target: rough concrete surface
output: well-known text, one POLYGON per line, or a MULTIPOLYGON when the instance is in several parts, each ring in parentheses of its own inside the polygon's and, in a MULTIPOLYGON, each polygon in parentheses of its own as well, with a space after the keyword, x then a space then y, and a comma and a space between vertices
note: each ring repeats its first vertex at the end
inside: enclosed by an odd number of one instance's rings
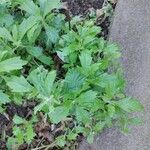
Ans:
POLYGON ((143 104, 145 108, 145 111, 142 115, 140 112, 140 117, 144 118, 144 124, 140 126, 132 127, 131 134, 127 135, 126 136, 122 134, 116 129, 111 129, 106 131, 96 138, 95 142, 91 145, 89 145, 85 142, 81 143, 79 150, 150 150, 150 0, 119 0, 117 6, 113 24, 111 29, 110 40, 117 42, 121 45, 122 51, 122 62, 125 76, 127 80, 127 94, 134 97, 139 99, 143 104))

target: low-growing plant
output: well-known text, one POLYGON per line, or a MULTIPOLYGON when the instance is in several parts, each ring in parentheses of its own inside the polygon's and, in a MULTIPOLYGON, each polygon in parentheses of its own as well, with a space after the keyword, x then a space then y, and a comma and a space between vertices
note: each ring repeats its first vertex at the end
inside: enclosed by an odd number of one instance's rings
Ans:
POLYGON ((33 124, 34 123, 37 121, 36 118, 32 118, 31 121, 28 121, 20 117, 15 115, 13 119, 14 126, 13 129, 13 136, 8 138, 8 140, 7 145, 8 149, 18 149, 20 145, 24 143, 25 142, 29 144, 30 144, 32 140, 33 140, 36 135, 34 131, 33 124))
POLYGON ((81 135, 86 137, 89 143, 93 142, 94 136, 105 128, 115 126, 119 127, 122 131, 127 132, 129 124, 141 122, 135 118, 131 118, 130 113, 143 110, 143 106, 136 100, 124 94, 125 83, 118 60, 121 54, 117 45, 103 39, 98 36, 101 31, 100 27, 94 25, 93 20, 81 19, 74 18, 68 23, 64 14, 59 13, 59 0, 12 0, 1 4, 0 25, 0 109, 1 113, 5 112, 5 108, 7 103, 15 102, 16 104, 20 105, 27 101, 35 100, 37 105, 33 109, 32 118, 25 119, 15 115, 13 119, 13 129, 12 136, 8 138, 7 145, 8 149, 17 149, 22 143, 32 144, 33 139, 36 138, 35 126, 40 120, 34 118, 40 118, 38 114, 42 113, 44 117, 44 121, 49 123, 50 126, 58 127, 61 131, 59 134, 54 136, 54 140, 48 145, 41 146, 37 149, 57 147, 60 148, 67 147, 71 149, 75 148, 76 141, 81 135))

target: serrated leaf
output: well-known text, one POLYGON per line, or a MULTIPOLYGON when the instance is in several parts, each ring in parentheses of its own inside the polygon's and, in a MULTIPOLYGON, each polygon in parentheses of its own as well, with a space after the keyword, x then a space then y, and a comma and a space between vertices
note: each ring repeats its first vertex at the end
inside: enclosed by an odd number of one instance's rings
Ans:
POLYGON ((23 144, 24 142, 24 135, 21 129, 20 128, 15 126, 13 129, 13 133, 15 136, 17 140, 18 144, 23 144))
POLYGON ((89 144, 92 144, 94 140, 94 133, 93 132, 89 132, 91 133, 87 136, 87 140, 89 144))
POLYGON ((31 72, 29 76, 28 75, 28 79, 34 86, 38 91, 39 93, 43 95, 47 95, 47 92, 45 90, 45 79, 47 74, 47 70, 46 70, 41 66, 31 72))
POLYGON ((120 78, 119 78, 117 74, 111 74, 105 73, 101 75, 100 74, 99 80, 101 81, 97 84, 101 87, 104 88, 107 95, 108 96, 111 98, 123 88, 124 88, 124 81, 120 78))
POLYGON ((31 72, 28 78, 31 83, 35 86, 39 93, 40 94, 47 97, 48 96, 50 96, 54 81, 56 76, 56 72, 54 71, 52 71, 48 73, 48 71, 46 70, 41 66, 31 72))
POLYGON ((85 77, 75 70, 71 69, 73 70, 69 70, 66 76, 65 81, 65 88, 70 91, 73 91, 78 89, 82 86, 85 81, 85 77))
MULTIPOLYGON (((0 20, 1 20, 0 25, 2 27, 2 26, 5 26, 7 28, 7 27, 10 27, 14 23, 14 16, 11 15, 12 15, 5 12, 4 14, 1 12, 1 10, 0 10, 0 20)), ((0 8, 1 9, 1 8, 0 8)))
POLYGON ((7 39, 5 40, 13 41, 13 39, 9 31, 4 27, 0 27, 0 38, 7 39))
POLYGON ((85 68, 90 66, 92 62, 92 58, 90 53, 86 52, 82 52, 80 56, 79 56, 82 67, 86 67, 85 68))
POLYGON ((94 103, 94 101, 95 101, 97 96, 97 92, 91 90, 89 91, 88 91, 84 93, 81 94, 78 98, 79 104, 83 105, 81 104, 84 103, 84 104, 87 103, 94 103))
POLYGON ((38 6, 31 0, 25 0, 23 4, 22 2, 22 6, 21 4, 20 8, 25 11, 31 15, 39 15, 40 14, 40 10, 38 6))
POLYGON ((113 117, 115 113, 115 106, 109 104, 107 107, 108 107, 108 113, 110 117, 113 117))
POLYGON ((18 33, 19 35, 18 31, 18 27, 16 24, 14 26, 13 24, 12 33, 13 38, 16 42, 18 39, 18 33))
POLYGON ((43 17, 44 17, 50 12, 51 12, 52 9, 57 8, 58 8, 60 1, 61 0, 39 0, 40 4, 40 7, 43 12, 43 17))
POLYGON ((36 135, 33 129, 33 128, 32 124, 28 124, 26 131, 26 135, 25 139, 28 144, 33 140, 36 135))
POLYGON ((57 137, 55 143, 56 141, 56 145, 58 145, 58 146, 63 148, 65 146, 66 142, 65 136, 59 136, 57 137))
POLYGON ((68 140, 76 140, 76 138, 78 135, 79 134, 75 133, 72 132, 68 134, 67 137, 68 140))
POLYGON ((122 55, 121 54, 119 51, 118 45, 110 43, 107 43, 106 47, 104 49, 104 55, 111 57, 111 59, 118 58, 122 55))
POLYGON ((18 149, 17 140, 16 138, 12 137, 8 137, 6 145, 7 145, 8 150, 17 149, 18 149))
POLYGON ((45 100, 38 105, 34 108, 34 114, 37 114, 38 111, 42 111, 43 108, 45 108, 43 107, 47 105, 47 107, 50 103, 50 99, 47 99, 45 100))
POLYGON ((37 58, 37 59, 43 63, 44 64, 49 66, 53 64, 53 61, 51 57, 49 55, 49 57, 45 55, 41 55, 41 56, 37 58))
POLYGON ((4 51, 0 51, 0 61, 1 63, 2 59, 8 55, 8 51, 6 50, 4 51))
POLYGON ((9 96, 7 94, 3 93, 4 92, 0 90, 0 104, 5 104, 9 102, 10 102, 9 96))
POLYGON ((56 107, 53 112, 49 114, 50 118, 52 123, 57 124, 61 121, 63 121, 69 114, 69 109, 65 107, 61 106, 60 107, 56 107))
POLYGON ((129 124, 134 125, 139 125, 145 122, 140 118, 130 118, 129 120, 129 124))
POLYGON ((94 131, 96 132, 100 132, 105 126, 105 122, 100 122, 96 123, 96 125, 94 127, 94 131))
POLYGON ((141 111, 143 110, 143 108, 142 104, 138 101, 134 99, 130 98, 125 98, 116 102, 115 103, 117 106, 125 111, 130 112, 128 113, 132 112, 141 111))
POLYGON ((28 75, 28 80, 32 83, 39 93, 40 94, 47 96, 48 93, 45 91, 45 79, 47 74, 47 70, 46 70, 41 66, 31 72, 29 76, 28 75))
POLYGON ((50 26, 46 28, 47 42, 48 43, 56 43, 59 38, 59 32, 56 28, 52 27, 51 28, 50 26))
POLYGON ((17 125, 23 124, 25 121, 24 119, 16 115, 15 115, 13 119, 13 122, 17 125))
POLYGON ((34 47, 30 46, 26 48, 27 52, 31 55, 37 58, 41 56, 42 54, 43 56, 43 49, 40 47, 34 47))
POLYGON ((56 71, 52 71, 48 73, 45 81, 45 85, 48 91, 48 93, 51 93, 54 82, 56 78, 56 71))
POLYGON ((41 32, 41 28, 43 28, 39 25, 41 24, 36 24, 30 29, 29 30, 27 33, 28 40, 30 43, 34 43, 37 39, 41 32))
POLYGON ((15 70, 22 69, 23 66, 27 64, 27 61, 21 60, 20 57, 16 57, 8 59, 7 59, 3 61, 0 62, 0 73, 3 72, 9 72, 15 70))
POLYGON ((23 20, 19 27, 19 40, 21 40, 27 32, 27 31, 33 27, 33 26, 39 22, 39 18, 34 16, 30 16, 29 18, 23 20))
POLYGON ((90 122, 91 117, 89 112, 81 107, 78 106, 76 109, 76 118, 78 122, 86 124, 90 122))
POLYGON ((30 92, 32 89, 32 87, 23 76, 20 77, 14 76, 12 77, 8 80, 7 85, 8 86, 12 89, 13 92, 23 93, 26 92, 30 92))
POLYGON ((27 47, 26 49, 29 54, 33 56, 39 60, 43 63, 47 65, 51 65, 53 62, 51 58, 52 57, 49 57, 43 54, 43 49, 39 47, 27 47))

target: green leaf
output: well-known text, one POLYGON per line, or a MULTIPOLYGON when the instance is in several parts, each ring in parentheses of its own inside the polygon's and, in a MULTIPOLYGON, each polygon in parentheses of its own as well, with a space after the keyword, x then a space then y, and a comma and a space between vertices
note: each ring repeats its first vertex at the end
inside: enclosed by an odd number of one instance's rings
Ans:
POLYGON ((8 150, 18 149, 18 147, 19 147, 17 143, 17 139, 13 137, 8 137, 6 145, 7 145, 8 150))
POLYGON ((125 111, 129 112, 130 114, 130 112, 143 111, 143 107, 141 103, 138 101, 134 99, 130 98, 125 98, 116 102, 115 103, 117 106, 125 111))
POLYGON ((4 27, 0 27, 0 38, 7 39, 5 40, 13 41, 13 39, 9 31, 4 27))
POLYGON ((59 122, 64 120, 69 114, 69 109, 65 107, 61 106, 57 107, 56 107, 53 112, 49 114, 50 118, 52 122, 53 123, 58 124, 59 122))
POLYGON ((92 58, 90 53, 86 52, 82 52, 80 56, 79 56, 82 67, 86 67, 85 68, 90 66, 92 62, 92 58))
POLYGON ((7 94, 3 93, 4 92, 0 90, 0 104, 5 104, 9 102, 10 102, 9 96, 7 94))
POLYGON ((51 101, 52 100, 48 98, 46 99, 34 108, 34 114, 37 114, 38 111, 42 111, 42 110, 44 107, 49 105, 51 101))
POLYGON ((59 32, 56 28, 52 27, 51 28, 50 26, 46 28, 47 42, 48 43, 56 43, 59 38, 59 32))
POLYGON ((51 94, 52 89, 54 81, 56 77, 56 71, 52 71, 48 73, 48 71, 46 70, 41 66, 31 72, 28 78, 29 80, 35 87, 38 90, 39 94, 40 94, 44 96, 49 97, 51 94))
POLYGON ((85 124, 90 123, 90 121, 91 117, 89 112, 81 107, 78 106, 76 109, 76 118, 79 123, 84 123, 85 124))
POLYGON ((108 113, 110 117, 113 117, 115 113, 115 106, 109 104, 107 107, 108 107, 108 113))
POLYGON ((15 126, 13 129, 13 133, 15 136, 19 145, 24 143, 24 134, 20 128, 15 126))
POLYGON ((118 58, 122 55, 121 54, 119 51, 119 48, 117 44, 107 43, 106 47, 104 49, 104 55, 109 56, 111 59, 118 58))
POLYGON ((6 50, 2 51, 4 50, 0 50, 0 63, 3 59, 4 58, 8 55, 8 51, 6 50))
POLYGON ((39 22, 39 18, 37 17, 31 16, 28 18, 23 20, 19 27, 19 33, 20 37, 19 35, 19 40, 23 40, 22 39, 29 29, 30 29, 36 24, 39 22))
POLYGON ((42 26, 40 24, 36 24, 30 29, 29 30, 27 33, 28 40, 31 44, 35 42, 39 36, 41 32, 42 26))
POLYGON ((56 141, 56 145, 58 145, 58 146, 63 148, 65 146, 66 142, 65 136, 59 136, 57 137, 55 143, 56 141))
POLYGON ((27 64, 27 62, 23 60, 20 59, 20 57, 13 57, 15 58, 11 58, 0 62, 0 73, 3 72, 9 72, 15 70, 22 69, 23 66, 27 64))
POLYGON ((5 110, 0 104, 0 113, 3 113, 5 110))
POLYGON ((52 71, 48 73, 45 81, 45 85, 48 92, 49 93, 51 93, 54 82, 56 78, 56 71, 52 71))
POLYGON ((91 90, 89 91, 88 91, 84 93, 81 94, 78 98, 79 104, 83 105, 81 104, 84 103, 84 104, 87 103, 94 103, 94 101, 95 101, 97 96, 97 92, 91 90))
POLYGON ((18 33, 19 35, 18 31, 18 27, 16 24, 14 26, 13 24, 12 33, 13 38, 16 42, 18 39, 18 33))
POLYGON ((32 123, 31 125, 30 122, 27 126, 26 133, 25 141, 29 144, 30 142, 31 144, 31 142, 34 138, 36 135, 33 129, 32 123))
POLYGON ((140 118, 131 118, 127 121, 129 121, 129 124, 134 125, 140 125, 145 122, 140 118))
POLYGON ((24 2, 20 7, 21 9, 25 11, 31 15, 40 15, 40 10, 38 6, 31 0, 25 0, 24 2))
POLYGON ((57 8, 58 8, 60 1, 61 0, 39 0, 40 4, 40 7, 43 12, 43 17, 44 17, 50 12, 51 12, 52 9, 57 8))
POLYGON ((99 132, 102 131, 102 130, 105 126, 105 122, 100 122, 96 123, 96 125, 94 126, 94 130, 95 132, 99 132))
POLYGON ((113 98, 115 95, 116 94, 121 90, 124 88, 124 81, 116 74, 111 74, 105 73, 99 76, 100 83, 99 81, 99 83, 95 83, 97 84, 101 87, 104 88, 106 93, 108 97, 113 98))
POLYGON ((31 72, 29 76, 28 75, 28 80, 32 83, 39 93, 40 94, 45 95, 43 96, 47 96, 47 94, 48 94, 45 88, 45 79, 47 74, 47 70, 46 70, 41 66, 31 72))
POLYGON ((43 54, 44 55, 39 56, 41 57, 36 58, 44 64, 50 66, 53 64, 53 61, 51 57, 49 55, 49 57, 43 54))
POLYGON ((16 125, 20 125, 24 123, 26 121, 24 119, 16 115, 15 115, 13 119, 13 121, 16 125))
POLYGON ((32 89, 32 87, 23 76, 20 77, 14 76, 12 77, 8 80, 7 85, 8 86, 12 89, 13 92, 20 92, 18 93, 30 92, 32 89))
MULTIPOLYGON (((8 13, 7 13, 6 12, 3 14, 0 9, 0 20, 1 20, 0 25, 2 27, 2 26, 9 27, 14 23, 14 16, 8 13)), ((0 8, 1 9, 1 8, 0 8)))
POLYGON ((26 47, 27 52, 31 55, 37 58, 39 58, 42 54, 43 56, 43 49, 40 47, 36 47, 28 46, 30 47, 26 47))
POLYGON ((43 54, 43 49, 39 47, 27 47, 26 49, 29 54, 33 56, 39 60, 43 63, 50 66, 53 62, 50 56, 48 58, 47 56, 43 54))
POLYGON ((79 134, 75 133, 72 132, 68 134, 67 137, 68 140, 76 140, 76 139, 78 135, 79 134))
POLYGON ((77 90, 77 89, 81 88, 81 87, 85 81, 85 77, 75 70, 73 69, 71 70, 69 70, 66 76, 65 81, 65 86, 66 90, 73 91, 77 90))
POLYGON ((92 144, 94 140, 94 133, 93 132, 89 132, 91 133, 87 136, 87 140, 89 144, 92 144))

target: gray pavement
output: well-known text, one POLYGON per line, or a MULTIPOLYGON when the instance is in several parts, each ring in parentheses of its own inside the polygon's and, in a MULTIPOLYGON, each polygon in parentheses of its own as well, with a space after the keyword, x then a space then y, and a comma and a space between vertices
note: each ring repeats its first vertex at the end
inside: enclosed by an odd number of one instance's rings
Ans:
POLYGON ((127 91, 126 89, 127 94, 134 97, 139 99, 143 104, 145 108, 145 113, 135 114, 143 118, 144 124, 140 126, 132 127, 130 135, 124 135, 120 133, 117 129, 109 129, 105 131, 96 138, 95 142, 91 146, 84 142, 80 145, 79 150, 150 150, 150 0, 119 0, 117 6, 115 15, 111 30, 110 40, 116 42, 121 45, 122 51, 122 61, 124 72, 127 82, 127 91))

